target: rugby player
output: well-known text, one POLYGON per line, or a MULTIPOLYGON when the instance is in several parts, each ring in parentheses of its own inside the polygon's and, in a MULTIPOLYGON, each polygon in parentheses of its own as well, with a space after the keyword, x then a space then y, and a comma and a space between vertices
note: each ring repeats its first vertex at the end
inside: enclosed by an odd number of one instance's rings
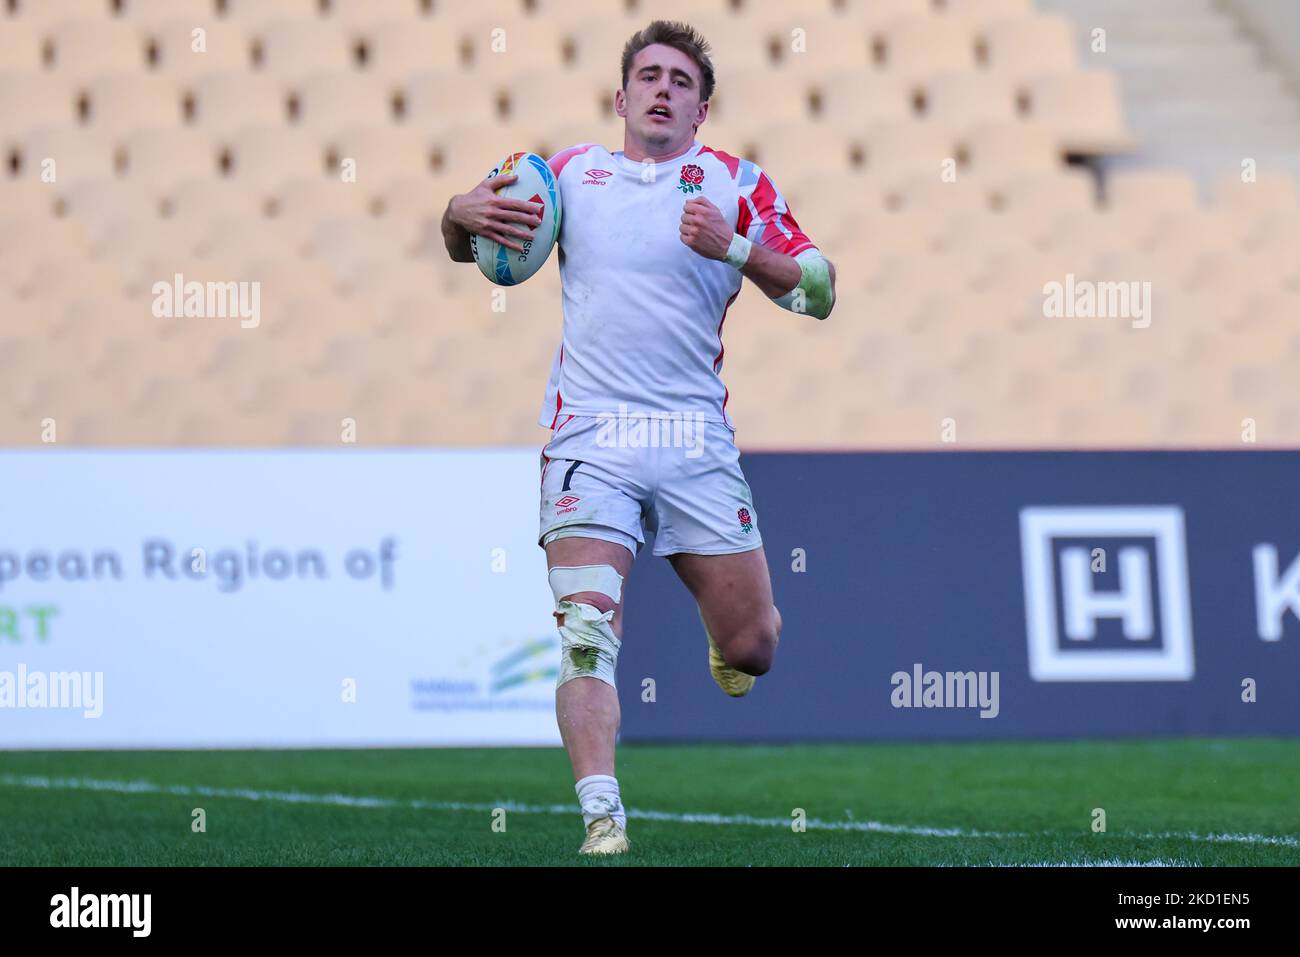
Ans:
MULTIPOLYGON (((548 160, 563 198, 558 260, 563 294, 563 329, 538 421, 553 431, 540 456, 540 545, 545 549, 562 647, 556 706, 562 740, 571 761, 586 831, 580 854, 611 854, 629 849, 626 816, 615 772, 615 743, 621 715, 615 686, 626 579, 648 532, 698 603, 713 679, 727 695, 744 696, 771 666, 781 630, 751 491, 741 470, 721 372, 724 316, 747 278, 775 303, 803 317, 827 318, 835 302, 835 270, 796 222, 768 172, 751 162, 703 144, 697 136, 708 115, 715 79, 707 41, 687 24, 656 21, 630 38, 621 54, 622 87, 615 94, 615 112, 625 120, 623 150, 612 152, 593 142, 566 148, 548 160), (630 416, 687 441, 616 441, 630 416)), ((456 261, 473 262, 469 234, 485 235, 518 251, 540 222, 537 205, 496 195, 514 176, 493 178, 450 200, 441 227, 449 253, 456 261)))

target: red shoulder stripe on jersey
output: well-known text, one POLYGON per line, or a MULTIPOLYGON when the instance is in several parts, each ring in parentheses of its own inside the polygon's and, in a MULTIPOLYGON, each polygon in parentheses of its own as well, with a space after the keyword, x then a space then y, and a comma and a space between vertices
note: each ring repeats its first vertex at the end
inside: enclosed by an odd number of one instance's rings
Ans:
POLYGON ((762 172, 750 198, 763 225, 757 240, 763 246, 783 254, 793 256, 815 245, 800 227, 787 206, 784 212, 778 212, 775 208, 778 196, 777 190, 766 174, 762 172))
POLYGON ((775 187, 765 172, 760 174, 759 178, 752 191, 751 200, 758 212, 759 219, 765 223, 770 223, 774 210, 777 194, 775 187))
POLYGON ((738 198, 739 212, 735 232, 742 236, 747 236, 750 227, 752 223, 751 207, 747 198, 743 194, 738 198))
POLYGON ((554 155, 548 162, 553 174, 558 177, 569 160, 591 149, 595 144, 584 144, 565 149, 554 155))
POLYGON ((710 153, 714 155, 726 166, 732 179, 735 179, 738 173, 740 159, 737 157, 720 150, 716 150, 707 146, 702 146, 698 155, 702 155, 706 153, 710 153))

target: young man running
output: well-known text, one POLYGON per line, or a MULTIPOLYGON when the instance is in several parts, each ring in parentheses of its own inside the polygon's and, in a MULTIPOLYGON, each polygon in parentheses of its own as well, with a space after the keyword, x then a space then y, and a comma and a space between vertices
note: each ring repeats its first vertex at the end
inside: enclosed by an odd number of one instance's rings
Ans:
MULTIPOLYGON (((768 174, 755 164, 701 144, 696 135, 707 116, 715 80, 706 40, 687 25, 657 20, 631 38, 623 50, 616 113, 625 120, 624 149, 613 153, 596 144, 575 145, 550 158, 564 207, 559 239, 564 325, 539 420, 554 431, 541 455, 541 544, 546 551, 562 647, 556 717, 573 769, 587 832, 580 853, 620 853, 630 848, 615 767, 615 744, 620 718, 614 671, 621 645, 624 583, 648 531, 655 535, 654 555, 666 557, 699 604, 712 676, 726 694, 743 697, 771 666, 781 628, 749 486, 740 469, 721 371, 723 322, 746 277, 779 306, 810 317, 827 318, 834 304, 834 268, 799 227, 768 174)), ((501 176, 451 200, 442 224, 451 258, 470 262, 469 234, 487 235, 517 250, 540 221, 534 205, 497 196, 494 190, 514 180, 501 176)))

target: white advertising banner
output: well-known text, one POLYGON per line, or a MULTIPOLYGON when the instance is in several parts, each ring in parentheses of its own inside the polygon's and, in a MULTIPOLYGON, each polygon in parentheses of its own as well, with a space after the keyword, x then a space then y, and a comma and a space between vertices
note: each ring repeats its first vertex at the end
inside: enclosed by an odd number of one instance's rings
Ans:
POLYGON ((32 450, 0 451, 0 748, 559 745, 553 693, 560 652, 543 552, 537 547, 538 455, 530 450, 349 451, 307 450, 32 450))

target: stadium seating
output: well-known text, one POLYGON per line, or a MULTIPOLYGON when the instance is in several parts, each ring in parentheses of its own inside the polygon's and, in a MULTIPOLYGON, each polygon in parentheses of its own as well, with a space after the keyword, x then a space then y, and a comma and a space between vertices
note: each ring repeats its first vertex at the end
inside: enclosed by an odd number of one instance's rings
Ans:
POLYGON ((724 376, 743 448, 939 448, 941 421, 955 419, 962 447, 1238 445, 1241 417, 1260 421, 1260 444, 1295 445, 1300 419, 1284 397, 1300 371, 1295 322, 1300 292, 1300 184, 1286 158, 1300 156, 1300 114, 1293 90, 1268 64, 1250 0, 1218 6, 1199 0, 817 0, 800 9, 761 0, 572 4, 555 0, 492 0, 463 4, 394 0, 10 0, 0 17, 0 442, 38 444, 41 416, 59 416, 61 441, 78 445, 334 445, 343 417, 356 417, 361 444, 503 445, 545 441, 534 419, 560 331, 562 298, 555 265, 508 294, 503 313, 476 268, 448 262, 437 227, 445 203, 515 149, 550 153, 584 140, 621 148, 622 124, 611 110, 623 42, 655 15, 695 23, 714 43, 718 88, 701 141, 761 163, 838 269, 839 302, 829 322, 800 321, 748 288, 727 313, 724 376), (153 316, 153 283, 185 279, 261 282, 262 324, 153 316), (1044 287, 1067 280, 1153 283, 1153 324, 1138 330, 1125 318, 1048 318, 1044 287), (1092 54, 1090 10, 1118 18, 1106 56, 1092 54))

